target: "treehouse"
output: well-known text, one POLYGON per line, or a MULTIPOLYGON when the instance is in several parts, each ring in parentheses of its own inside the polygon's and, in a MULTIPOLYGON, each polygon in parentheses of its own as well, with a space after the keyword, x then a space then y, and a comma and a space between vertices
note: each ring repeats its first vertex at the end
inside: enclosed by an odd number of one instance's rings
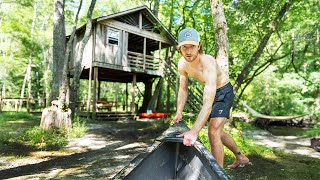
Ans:
MULTIPOLYGON (((176 41, 152 12, 145 6, 144 6, 93 19, 92 28, 92 32, 86 45, 83 52, 83 58, 81 64, 81 70, 77 69, 77 59, 80 49, 80 45, 85 33, 85 26, 78 29, 76 33, 70 56, 69 66, 72 77, 75 71, 80 71, 80 79, 94 80, 93 86, 93 94, 92 98, 93 106, 92 111, 95 112, 99 89, 98 85, 100 81, 131 83, 134 87, 136 82, 144 82, 146 80, 164 76, 163 69, 163 64, 165 60, 161 53, 163 49, 176 46, 176 41)), ((134 110, 134 102, 130 102, 132 113, 134 110)), ((135 90, 132 95, 134 100, 135 90)))

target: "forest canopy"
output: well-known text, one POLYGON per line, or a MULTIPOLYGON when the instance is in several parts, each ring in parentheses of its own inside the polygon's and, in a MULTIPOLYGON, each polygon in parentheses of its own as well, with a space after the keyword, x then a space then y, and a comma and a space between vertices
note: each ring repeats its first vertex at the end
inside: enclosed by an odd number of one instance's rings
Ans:
MULTIPOLYGON (((229 76, 236 89, 237 100, 246 102, 257 111, 270 115, 295 115, 306 114, 320 117, 320 28, 319 18, 320 14, 320 0, 281 0, 277 1, 263 0, 223 0, 223 6, 228 28, 229 54, 229 76)), ((27 90, 22 92, 24 82, 29 78, 31 83, 30 90, 32 97, 48 97, 50 93, 50 88, 52 61, 53 25, 53 2, 49 0, 0 0, 0 82, 1 96, 9 98, 27 96, 27 90), (30 69, 30 77, 26 75, 30 69)), ((192 0, 97 0, 92 19, 143 5, 148 6, 157 16, 171 34, 176 38, 179 31, 186 27, 193 27, 199 31, 204 48, 206 54, 216 55, 216 49, 210 1, 192 0)), ((65 11, 66 33, 71 33, 79 2, 72 0, 65 0, 65 11)), ((82 26, 87 22, 86 15, 91 1, 85 0, 81 8, 78 27, 82 26)), ((172 59, 176 62, 180 56, 179 53, 175 53, 172 59)), ((82 89, 82 98, 86 92, 82 89)))

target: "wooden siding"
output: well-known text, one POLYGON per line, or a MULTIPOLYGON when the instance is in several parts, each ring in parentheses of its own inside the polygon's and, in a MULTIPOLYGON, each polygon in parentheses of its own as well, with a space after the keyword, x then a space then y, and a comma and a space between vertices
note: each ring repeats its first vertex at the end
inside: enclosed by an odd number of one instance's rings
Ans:
MULTIPOLYGON (((80 59, 80 47, 82 39, 83 39, 84 33, 79 33, 81 34, 77 34, 74 38, 74 41, 72 45, 72 50, 70 56, 70 60, 69 67, 70 69, 74 69, 76 66, 77 60, 80 59)), ((84 49, 82 62, 81 64, 86 67, 90 67, 91 65, 92 59, 92 55, 93 39, 91 35, 84 49)))
POLYGON ((122 30, 124 30, 130 33, 131 33, 144 37, 158 41, 168 44, 171 44, 171 42, 166 38, 159 34, 158 34, 141 29, 138 27, 132 26, 128 24, 124 23, 111 19, 103 22, 100 22, 110 27, 118 28, 122 30))
POLYGON ((94 62, 99 62, 118 65, 126 66, 128 65, 125 56, 123 56, 124 48, 128 47, 126 46, 127 42, 123 41, 127 39, 122 37, 124 36, 128 36, 123 31, 116 28, 113 29, 119 30, 119 34, 118 45, 110 44, 108 44, 108 27, 102 24, 97 24, 95 40, 95 50, 94 48, 95 53, 95 57, 94 62))

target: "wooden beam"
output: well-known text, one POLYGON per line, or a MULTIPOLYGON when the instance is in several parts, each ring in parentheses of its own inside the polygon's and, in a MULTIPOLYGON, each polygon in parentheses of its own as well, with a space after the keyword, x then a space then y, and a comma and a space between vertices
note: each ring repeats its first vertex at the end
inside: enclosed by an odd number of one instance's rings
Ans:
POLYGON ((128 92, 128 83, 126 83, 126 100, 125 105, 126 103, 125 108, 126 113, 128 110, 128 95, 129 97, 128 92))
POLYGON ((97 91, 98 95, 97 96, 99 100, 101 97, 100 95, 101 91, 100 93, 101 89, 101 81, 98 81, 98 93, 97 91))
POLYGON ((104 24, 111 27, 116 28, 127 31, 128 32, 134 34, 151 39, 162 42, 162 43, 171 44, 171 42, 165 37, 159 34, 144 30, 134 26, 124 23, 114 20, 109 20, 102 23, 104 24))
POLYGON ((135 113, 135 99, 136 91, 135 93, 136 79, 136 74, 133 74, 132 89, 132 97, 131 108, 131 112, 134 113, 135 113))
POLYGON ((142 14, 143 13, 139 12, 139 29, 142 29, 142 14))
POLYGON ((159 58, 162 59, 161 51, 162 47, 162 45, 160 41, 159 44, 159 58))
POLYGON ((96 106, 97 90, 98 74, 98 67, 94 67, 94 80, 93 95, 93 104, 92 115, 92 119, 95 120, 96 120, 96 106))
POLYGON ((92 67, 91 65, 89 72, 89 82, 88 93, 87 108, 87 119, 91 118, 90 117, 90 111, 91 97, 92 80, 92 67))
POLYGON ((146 38, 144 38, 143 47, 143 70, 145 70, 146 56, 146 47, 147 43, 146 42, 146 38))

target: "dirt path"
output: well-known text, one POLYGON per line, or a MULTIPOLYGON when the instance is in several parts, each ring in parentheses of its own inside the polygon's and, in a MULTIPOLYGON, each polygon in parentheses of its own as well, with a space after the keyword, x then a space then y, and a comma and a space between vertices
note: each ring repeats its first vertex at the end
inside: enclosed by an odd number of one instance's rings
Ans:
POLYGON ((88 124, 89 128, 89 133, 84 137, 70 141, 65 150, 58 152, 32 152, 30 156, 15 160, 11 160, 2 156, 0 159, 0 179, 80 179, 110 179, 135 157, 146 149, 152 143, 154 138, 161 134, 164 129, 149 130, 153 123, 150 121, 133 121, 126 120, 122 121, 118 121, 93 123, 88 124))
MULTIPOLYGON (((65 150, 61 151, 54 151, 30 152, 29 156, 24 156, 19 159, 10 160, 10 157, 0 157, 0 179, 92 179, 110 179, 134 158, 152 144, 153 140, 161 134, 167 128, 164 124, 162 128, 156 130, 151 128, 155 123, 151 121, 131 121, 116 121, 88 123, 89 131, 85 137, 71 140, 65 150)), ((320 159, 320 153, 310 148, 310 138, 301 138, 293 136, 274 136, 267 131, 259 130, 254 131, 245 131, 244 135, 253 139, 258 144, 274 148, 278 148, 290 153, 305 155, 320 159)))
POLYGON ((244 136, 249 137, 255 141, 255 143, 261 145, 272 148, 276 148, 281 149, 288 153, 296 154, 301 155, 305 155, 311 157, 320 159, 320 152, 318 152, 310 147, 310 138, 301 137, 295 136, 275 136, 270 133, 270 132, 263 130, 256 130, 252 131, 244 131, 244 136))

